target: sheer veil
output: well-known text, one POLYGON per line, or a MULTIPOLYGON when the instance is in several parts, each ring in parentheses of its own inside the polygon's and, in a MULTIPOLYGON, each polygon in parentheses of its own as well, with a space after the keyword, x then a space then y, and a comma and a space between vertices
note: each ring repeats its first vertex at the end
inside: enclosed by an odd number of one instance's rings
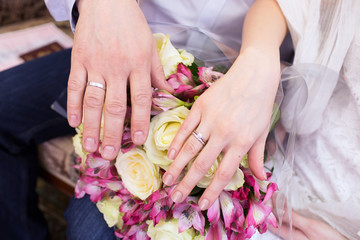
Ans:
MULTIPOLYGON (((277 0, 286 18, 292 36, 295 49, 295 57, 293 66, 286 68, 282 75, 282 88, 284 92, 284 96, 281 106, 281 121, 283 130, 277 130, 275 135, 279 148, 274 157, 279 161, 275 161, 275 169, 274 176, 279 185, 280 191, 276 202, 279 216, 283 212, 286 200, 289 209, 293 208, 306 216, 323 220, 350 239, 360 239, 360 199, 359 188, 357 183, 360 179, 360 155, 359 151, 360 141, 360 99, 355 99, 349 86, 354 82, 360 83, 360 76, 356 75, 351 78, 344 78, 346 63, 353 61, 348 55, 352 45, 356 44, 360 54, 360 0, 277 0)), ((358 64, 360 64, 359 56, 357 56, 358 64)), ((360 91, 359 86, 356 91, 360 91)))

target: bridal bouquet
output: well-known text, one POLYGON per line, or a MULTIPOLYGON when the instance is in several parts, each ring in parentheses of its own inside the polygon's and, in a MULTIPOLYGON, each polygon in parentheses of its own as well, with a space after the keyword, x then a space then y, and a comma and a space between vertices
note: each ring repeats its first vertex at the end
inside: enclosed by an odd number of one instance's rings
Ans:
MULTIPOLYGON (((154 34, 164 71, 168 81, 175 90, 174 95, 159 89, 153 89, 152 108, 152 115, 149 134, 146 143, 142 146, 136 146, 131 142, 130 127, 130 105, 125 124, 121 151, 114 161, 102 160, 100 152, 88 153, 82 148, 82 125, 77 130, 78 134, 74 138, 75 151, 79 156, 79 164, 75 167, 81 172, 75 191, 76 198, 81 198, 87 193, 104 217, 109 227, 115 226, 115 236, 125 239, 249 239, 257 230, 261 233, 265 232, 269 224, 277 227, 276 220, 271 208, 265 204, 277 189, 277 185, 268 181, 260 181, 253 176, 248 167, 247 156, 245 156, 231 181, 225 188, 216 201, 207 211, 201 211, 198 205, 198 200, 205 188, 209 185, 222 157, 220 156, 190 195, 184 202, 175 204, 169 196, 174 186, 165 186, 162 182, 162 176, 173 160, 167 159, 167 151, 172 140, 196 99, 215 81, 224 74, 210 67, 200 67, 194 63, 194 56, 186 51, 174 48, 170 41, 169 36, 162 34, 154 34)), ((268 179, 272 175, 268 173, 268 179)), ((183 175, 187 172, 185 168, 183 175)))

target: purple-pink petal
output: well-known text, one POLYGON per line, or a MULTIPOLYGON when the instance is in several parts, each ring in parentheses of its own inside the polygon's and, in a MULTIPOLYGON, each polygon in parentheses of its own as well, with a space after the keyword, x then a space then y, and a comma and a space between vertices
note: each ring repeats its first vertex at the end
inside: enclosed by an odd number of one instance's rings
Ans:
POLYGON ((220 217, 220 205, 218 197, 215 202, 213 204, 207 211, 207 215, 208 219, 211 224, 217 224, 218 221, 220 217))

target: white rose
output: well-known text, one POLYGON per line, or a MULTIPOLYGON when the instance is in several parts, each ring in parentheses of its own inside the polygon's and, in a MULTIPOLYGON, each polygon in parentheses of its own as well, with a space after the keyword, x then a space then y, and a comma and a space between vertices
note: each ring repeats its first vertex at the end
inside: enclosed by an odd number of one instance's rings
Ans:
POLYGON ((194 56, 190 53, 183 49, 178 49, 178 53, 179 52, 182 59, 182 63, 185 65, 190 66, 194 61, 194 56))
POLYGON ((178 232, 178 219, 170 219, 172 220, 165 222, 167 221, 161 220, 154 228, 153 223, 154 222, 150 220, 146 222, 149 225, 147 233, 149 237, 153 240, 192 240, 195 236, 195 232, 193 228, 189 228, 189 229, 181 233, 178 232))
POLYGON ((117 226, 117 228, 121 229, 123 225, 123 221, 122 218, 124 214, 119 211, 119 209, 122 203, 122 200, 117 196, 112 197, 111 199, 109 196, 96 203, 96 205, 99 210, 104 216, 104 218, 109 227, 117 226))
POLYGON ((141 148, 135 148, 126 153, 119 153, 115 165, 117 169, 118 174, 120 175, 123 182, 128 191, 135 196, 143 200, 144 200, 154 192, 161 187, 161 179, 158 167, 151 162, 147 157, 146 153, 141 148))
POLYGON ((195 236, 193 240, 205 240, 205 236, 203 236, 199 234, 200 235, 195 236))
POLYGON ((167 156, 167 152, 170 145, 181 125, 190 111, 187 108, 183 106, 177 108, 163 112, 157 115, 151 119, 149 132, 148 137, 144 145, 144 148, 148 157, 150 161, 156 164, 165 169, 170 165, 172 161, 167 156))
POLYGON ((170 41, 170 37, 169 35, 165 35, 161 33, 155 33, 157 34, 153 34, 157 47, 160 58, 160 60, 164 70, 165 76, 167 78, 172 74, 176 72, 177 66, 180 63, 190 66, 194 60, 194 57, 189 53, 184 50, 183 49, 183 53, 180 54, 172 44, 170 41))
MULTIPOLYGON (((201 188, 207 188, 210 184, 215 175, 216 172, 221 161, 224 155, 220 154, 216 160, 203 178, 198 182, 197 186, 201 188)), ((242 186, 243 186, 244 182, 244 176, 242 171, 238 168, 234 174, 231 180, 224 189, 227 190, 236 190, 242 186)), ((191 167, 192 161, 189 165, 189 167, 191 167)))

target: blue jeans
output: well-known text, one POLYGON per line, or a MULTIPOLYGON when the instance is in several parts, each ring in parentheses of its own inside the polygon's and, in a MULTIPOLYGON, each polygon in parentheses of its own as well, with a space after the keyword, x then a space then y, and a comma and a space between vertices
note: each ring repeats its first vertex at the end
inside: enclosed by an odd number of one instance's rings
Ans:
MULTIPOLYGON (((70 60, 71 50, 69 49, 41 58, 37 59, 0 73, 0 235, 3 240, 14 240, 19 239, 23 240, 32 239, 37 240, 50 239, 45 220, 38 207, 38 200, 35 190, 38 168, 37 144, 59 136, 71 135, 76 132, 67 124, 67 120, 50 108, 51 105, 66 88, 70 67, 70 60)), ((72 201, 70 211, 66 214, 69 221, 69 229, 75 228, 79 231, 68 230, 68 239, 106 239, 102 237, 98 238, 95 234, 91 237, 84 238, 85 234, 95 229, 102 233, 104 227, 109 230, 101 215, 95 214, 97 210, 93 204, 76 204, 87 199, 72 201)), ((112 236, 115 236, 110 228, 112 236)))

